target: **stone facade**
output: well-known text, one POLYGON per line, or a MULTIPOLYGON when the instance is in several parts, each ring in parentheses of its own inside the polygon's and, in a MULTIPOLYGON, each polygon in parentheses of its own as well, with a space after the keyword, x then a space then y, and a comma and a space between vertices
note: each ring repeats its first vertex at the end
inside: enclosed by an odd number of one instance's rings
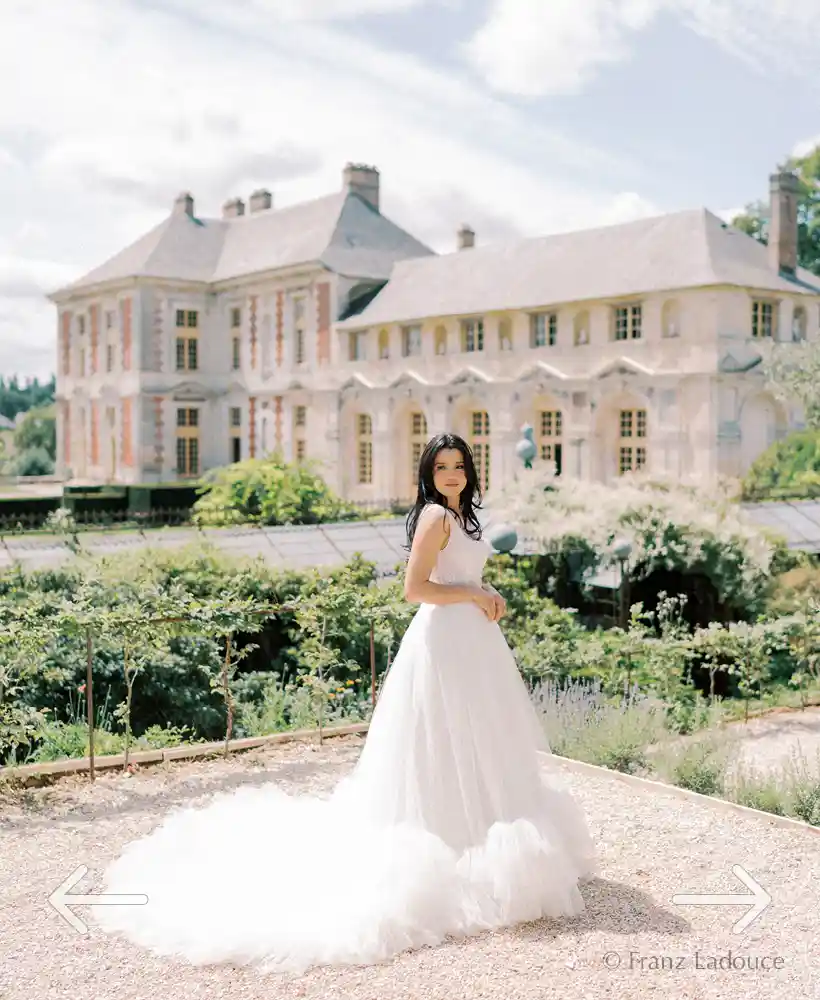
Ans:
MULTIPOLYGON (((125 274, 63 290, 53 297, 59 311, 58 470, 68 478, 85 482, 163 482, 198 477, 204 470, 279 450, 290 460, 314 459, 332 485, 348 498, 377 503, 412 496, 417 457, 429 436, 448 429, 464 435, 475 448, 485 486, 498 486, 516 471, 515 445, 525 422, 533 425, 541 459, 555 463, 561 475, 605 481, 633 467, 705 479, 741 474, 764 448, 801 422, 800 412, 788 412, 766 392, 757 362, 769 343, 820 336, 820 288, 778 279, 771 289, 717 282, 612 294, 442 315, 427 315, 420 295, 419 316, 369 322, 391 282, 361 311, 356 298, 386 284, 377 274, 349 276, 319 260, 209 281, 125 274)), ((378 188, 364 168, 368 211, 378 214, 378 188)), ((244 206, 234 200, 225 206, 229 225, 245 225, 244 206)), ((481 254, 464 227, 457 254, 481 254)), ((742 245, 742 251, 771 260, 772 249, 742 245)), ((428 251, 406 252, 407 269, 428 251)), ((790 242, 781 230, 778 245, 788 258, 790 242)), ((447 266, 443 257, 425 261, 427 269, 447 266)), ((269 198, 257 211, 273 213, 269 198)), ((348 183, 361 177, 347 167, 348 183)))

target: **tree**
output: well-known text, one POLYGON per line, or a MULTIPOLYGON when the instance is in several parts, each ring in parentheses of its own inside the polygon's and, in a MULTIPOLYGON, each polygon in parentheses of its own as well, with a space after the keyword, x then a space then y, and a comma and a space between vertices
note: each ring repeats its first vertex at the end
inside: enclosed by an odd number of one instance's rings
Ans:
MULTIPOLYGON (((783 166, 797 175, 800 189, 798 205, 798 260, 800 265, 820 276, 820 144, 804 157, 789 157, 783 166)), ((732 220, 732 225, 765 244, 768 240, 769 206, 764 202, 759 201, 747 205, 745 211, 732 220)))
POLYGON ((798 343, 788 342, 777 342, 772 344, 768 353, 763 358, 761 369, 773 394, 786 405, 797 403, 802 407, 806 426, 816 431, 820 429, 820 341, 803 341, 798 343))
POLYGON ((820 430, 809 429, 796 432, 773 444, 755 460, 744 478, 743 489, 744 499, 752 501, 770 498, 779 499, 797 498, 820 494, 820 430))
POLYGON ((0 414, 11 420, 15 419, 18 413, 27 411, 33 408, 46 406, 54 401, 56 386, 56 380, 54 376, 46 383, 40 383, 37 378, 32 379, 21 385, 17 376, 13 375, 7 380, 0 374, 0 414))
POLYGON ((14 437, 16 452, 21 453, 36 449, 42 449, 49 455, 52 460, 56 458, 56 420, 53 407, 46 406, 32 409, 27 412, 16 429, 14 437))

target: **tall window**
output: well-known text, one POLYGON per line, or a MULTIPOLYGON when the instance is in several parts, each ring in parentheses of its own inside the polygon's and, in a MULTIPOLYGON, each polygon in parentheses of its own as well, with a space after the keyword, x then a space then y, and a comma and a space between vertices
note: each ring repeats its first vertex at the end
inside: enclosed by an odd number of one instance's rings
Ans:
POLYGON ((490 475, 490 420, 487 411, 474 411, 471 415, 471 438, 470 442, 474 457, 479 484, 484 492, 489 489, 490 475))
POLYGON ((467 353, 484 351, 484 324, 482 319, 472 319, 463 321, 461 330, 462 340, 462 351, 467 353))
POLYGON ((386 329, 380 329, 378 337, 378 354, 379 360, 385 360, 389 359, 390 350, 389 337, 389 331, 386 329))
POLYGON ((241 422, 241 407, 231 407, 229 416, 230 428, 230 448, 231 462, 236 463, 241 461, 241 422))
POLYGON ((231 367, 235 372, 241 368, 241 309, 238 307, 232 307, 230 313, 230 325, 232 333, 231 340, 231 367))
POLYGON ((620 410, 619 439, 619 474, 641 470, 646 466, 647 458, 646 440, 647 434, 647 412, 643 409, 620 410))
POLYGON ((302 296, 294 300, 293 305, 294 337, 294 363, 298 365, 304 364, 306 360, 306 341, 305 318, 305 300, 302 296))
POLYGON ((422 340, 421 338, 422 330, 420 325, 413 325, 402 328, 402 352, 404 357, 420 356, 422 348, 422 340))
POLYGON ((198 370, 198 313, 194 310, 176 310, 176 326, 177 330, 176 345, 176 371, 193 371, 198 370))
POLYGON ((182 477, 193 477, 199 475, 199 411, 195 408, 177 408, 176 432, 177 474, 182 477))
POLYGON ((557 313, 539 313, 531 316, 530 320, 531 326, 530 341, 533 348, 555 345, 557 340, 557 313))
POLYGON ((757 300, 752 302, 752 337, 757 339, 768 338, 772 338, 775 326, 776 312, 776 307, 774 302, 757 300))
POLYGON ((361 361, 366 359, 366 339, 367 335, 365 331, 352 331, 349 335, 348 343, 349 347, 348 356, 350 361, 361 361))
POLYGON ((625 341, 629 339, 639 339, 642 335, 642 307, 639 303, 630 305, 615 307, 614 312, 614 340, 619 341, 625 341))
POLYGON ((359 484, 372 484, 373 476, 373 454, 372 419, 369 414, 358 414, 356 426, 357 440, 357 468, 359 484))
POLYGON ((558 410, 540 411, 539 418, 539 438, 538 442, 540 458, 546 462, 553 463, 555 476, 560 476, 562 472, 562 412, 558 410))
POLYGON ((428 436, 428 427, 426 417, 422 412, 415 412, 410 414, 410 483, 417 483, 420 461, 428 436))
POLYGON ((293 453, 294 459, 298 462, 304 461, 306 455, 307 408, 303 405, 296 405, 293 411, 293 453))
POLYGON ((113 343, 109 342, 106 345, 106 371, 109 373, 113 372, 114 368, 115 354, 115 348, 113 343))

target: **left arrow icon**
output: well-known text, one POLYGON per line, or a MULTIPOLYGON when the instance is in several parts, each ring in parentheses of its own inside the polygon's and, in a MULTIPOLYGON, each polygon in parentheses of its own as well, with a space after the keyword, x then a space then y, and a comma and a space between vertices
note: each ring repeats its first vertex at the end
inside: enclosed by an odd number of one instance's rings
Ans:
POLYGON ((148 901, 147 895, 141 894, 71 894, 70 890, 80 882, 88 872, 87 866, 81 865, 48 897, 48 901, 60 916, 80 934, 88 934, 88 926, 69 908, 78 905, 145 905, 148 901))

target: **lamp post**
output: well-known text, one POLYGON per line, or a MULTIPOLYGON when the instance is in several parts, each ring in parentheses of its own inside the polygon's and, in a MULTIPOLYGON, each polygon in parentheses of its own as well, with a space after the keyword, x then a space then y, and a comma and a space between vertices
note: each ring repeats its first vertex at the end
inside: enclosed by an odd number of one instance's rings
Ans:
POLYGON ((625 630, 627 626, 629 603, 628 597, 629 579, 626 569, 632 550, 632 545, 627 539, 621 538, 616 540, 613 546, 613 554, 619 565, 619 623, 621 628, 625 630))
MULTIPOLYGON (((488 539, 495 550, 500 553, 511 553, 517 545, 518 537, 516 529, 510 525, 503 523, 497 525, 488 532, 488 539)), ((524 424, 521 429, 522 436, 516 446, 516 454, 523 463, 525 469, 531 469, 533 461, 537 453, 537 448, 534 439, 534 432, 532 426, 528 424, 524 424)))

